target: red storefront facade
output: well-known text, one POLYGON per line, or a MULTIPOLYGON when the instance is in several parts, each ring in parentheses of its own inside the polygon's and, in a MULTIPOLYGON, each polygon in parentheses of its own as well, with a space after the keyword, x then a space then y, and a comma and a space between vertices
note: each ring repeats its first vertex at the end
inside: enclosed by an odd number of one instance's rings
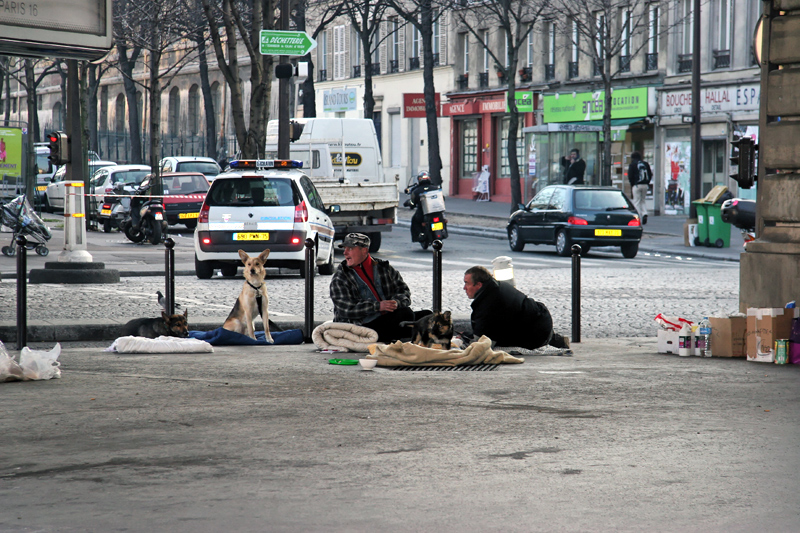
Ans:
MULTIPOLYGON (((490 175, 489 188, 492 201, 511 202, 511 192, 507 137, 509 116, 506 112, 506 91, 488 91, 480 94, 451 94, 447 103, 442 104, 442 116, 449 116, 451 120, 450 189, 449 194, 455 197, 472 199, 474 195, 473 190, 477 183, 477 177, 485 165, 490 175)), ((524 173, 527 163, 522 128, 536 124, 535 113, 522 113, 518 130, 517 143, 520 172, 524 173)), ((535 110, 540 108, 539 96, 538 92, 534 97, 535 110)))

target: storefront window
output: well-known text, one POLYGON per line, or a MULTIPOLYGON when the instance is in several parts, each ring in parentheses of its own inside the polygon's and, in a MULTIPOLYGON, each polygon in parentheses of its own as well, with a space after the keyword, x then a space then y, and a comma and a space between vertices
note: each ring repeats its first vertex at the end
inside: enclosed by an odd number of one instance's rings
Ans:
POLYGON ((471 178, 478 170, 478 119, 462 120, 461 123, 461 178, 471 178))
POLYGON ((580 156, 586 163, 584 178, 586 184, 599 185, 600 178, 599 173, 599 146, 597 132, 548 132, 546 133, 527 133, 525 155, 527 159, 524 175, 527 181, 526 186, 527 194, 533 195, 547 185, 563 183, 564 168, 561 164, 561 158, 568 155, 573 148, 578 148, 580 156))
MULTIPOLYGON (((510 164, 510 160, 508 156, 508 149, 509 145, 508 140, 508 135, 510 119, 506 118, 502 120, 500 132, 500 178, 510 178, 511 174, 510 164)), ((517 141, 517 157, 520 170, 520 175, 524 176, 524 163, 525 159, 524 142, 524 137, 521 132, 521 128, 518 128, 517 141)))

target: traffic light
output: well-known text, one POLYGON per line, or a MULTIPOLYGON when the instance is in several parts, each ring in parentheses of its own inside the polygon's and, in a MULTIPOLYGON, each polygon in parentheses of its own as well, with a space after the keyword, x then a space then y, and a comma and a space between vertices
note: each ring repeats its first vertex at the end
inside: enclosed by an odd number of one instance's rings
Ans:
POLYGON ((755 170, 755 162, 757 150, 757 146, 752 138, 748 137, 743 137, 730 143, 738 152, 737 154, 730 157, 731 164, 738 165, 738 171, 730 176, 732 178, 737 181, 740 187, 744 189, 750 189, 753 185, 757 178, 755 170))
POLYGON ((49 148, 50 154, 47 159, 54 165, 61 165, 70 162, 69 149, 69 137, 65 132, 59 131, 48 133, 49 148))
POLYGON ((305 124, 291 120, 289 124, 290 132, 289 137, 290 135, 290 142, 294 142, 299 139, 303 131, 305 124))
POLYGON ((294 65, 289 63, 275 65, 275 77, 279 79, 289 79, 293 77, 298 79, 295 81, 302 82, 308 77, 308 62, 300 62, 294 65))

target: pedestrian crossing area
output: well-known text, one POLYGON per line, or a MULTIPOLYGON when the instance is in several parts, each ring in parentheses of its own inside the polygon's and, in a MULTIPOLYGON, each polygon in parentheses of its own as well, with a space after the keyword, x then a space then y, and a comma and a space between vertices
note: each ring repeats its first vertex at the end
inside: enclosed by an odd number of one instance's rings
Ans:
MULTIPOLYGON (((594 251, 589 256, 581 258, 581 269, 660 268, 671 266, 685 268, 738 268, 739 263, 704 259, 700 258, 650 252, 640 252, 635 259, 625 259, 617 252, 594 251)), ((544 268, 572 268, 572 258, 546 254, 510 254, 514 267, 531 269, 544 268)), ((433 254, 402 254, 387 250, 376 255, 388 260, 396 269, 429 270, 433 267, 433 254)), ((450 259, 446 252, 442 258, 442 270, 464 270, 477 264, 488 266, 493 258, 477 258, 474 260, 450 259)))

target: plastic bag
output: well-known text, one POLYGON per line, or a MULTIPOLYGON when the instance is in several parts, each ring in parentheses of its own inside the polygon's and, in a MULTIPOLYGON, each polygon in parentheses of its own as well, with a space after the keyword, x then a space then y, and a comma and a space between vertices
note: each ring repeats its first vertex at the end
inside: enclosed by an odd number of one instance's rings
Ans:
POLYGON ((9 355, 0 341, 0 382, 11 381, 44 380, 61 377, 60 364, 57 360, 62 348, 58 342, 51 351, 32 350, 24 346, 20 353, 19 363, 9 355))

